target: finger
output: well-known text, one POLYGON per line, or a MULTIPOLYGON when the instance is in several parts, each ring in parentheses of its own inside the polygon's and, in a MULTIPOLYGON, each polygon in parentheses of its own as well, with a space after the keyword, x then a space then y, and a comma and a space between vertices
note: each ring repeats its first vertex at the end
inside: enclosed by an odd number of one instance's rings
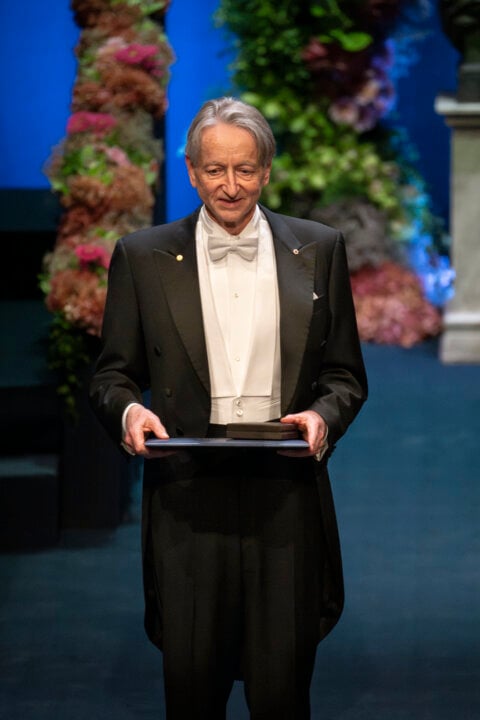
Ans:
POLYGON ((168 439, 169 436, 165 428, 157 416, 153 415, 151 419, 151 423, 147 431, 152 431, 156 438, 163 439, 168 439))
POLYGON ((285 416, 280 419, 280 422, 285 423, 292 423, 298 425, 300 425, 304 423, 304 416, 301 414, 298 413, 294 414, 290 414, 285 416))
POLYGON ((312 425, 311 419, 309 416, 302 414, 293 414, 286 417, 285 422, 289 422, 294 424, 298 427, 301 432, 304 439, 306 441, 311 445, 312 439, 314 432, 312 425))
POLYGON ((146 438, 151 434, 160 439, 168 439, 169 436, 161 422, 155 417, 148 417, 144 423, 134 434, 134 441, 136 452, 144 455, 148 453, 148 450, 145 445, 146 438))
POLYGON ((130 445, 124 440, 121 443, 121 444, 123 448, 129 455, 133 456, 136 454, 134 448, 130 445))
POLYGON ((146 452, 145 443, 145 435, 142 428, 134 428, 126 437, 128 444, 132 445, 136 454, 143 454, 146 452))
POLYGON ((281 418, 282 422, 292 423, 296 424, 301 431, 303 438, 309 445, 309 454, 315 455, 325 445, 327 429, 324 419, 315 411, 308 410, 300 413, 292 413, 281 418))
POLYGON ((137 453, 141 453, 145 452, 145 438, 148 434, 152 433, 160 439, 168 439, 169 435, 158 417, 153 413, 143 408, 139 409, 133 408, 127 419, 127 431, 125 437, 125 442, 133 447, 137 453))
MULTIPOLYGON (((146 457, 154 457, 150 448, 146 448, 145 441, 147 436, 153 433, 156 438, 163 440, 169 439, 169 436, 165 428, 158 418, 157 416, 152 416, 147 423, 143 426, 142 445, 141 454, 146 457)), ((160 452, 156 457, 164 457, 177 451, 167 450, 160 452)))

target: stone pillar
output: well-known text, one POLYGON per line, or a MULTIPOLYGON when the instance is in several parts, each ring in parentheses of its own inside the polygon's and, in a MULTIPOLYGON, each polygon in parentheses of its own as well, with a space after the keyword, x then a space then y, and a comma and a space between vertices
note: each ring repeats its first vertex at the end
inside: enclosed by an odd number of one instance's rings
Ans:
POLYGON ((445 121, 452 129, 451 154, 451 214, 452 262, 456 273, 455 294, 446 309, 444 320, 444 331, 441 341, 440 352, 441 360, 446 363, 480 363, 480 102, 460 102, 451 96, 441 96, 436 99, 435 108, 437 112, 445 117, 445 121))

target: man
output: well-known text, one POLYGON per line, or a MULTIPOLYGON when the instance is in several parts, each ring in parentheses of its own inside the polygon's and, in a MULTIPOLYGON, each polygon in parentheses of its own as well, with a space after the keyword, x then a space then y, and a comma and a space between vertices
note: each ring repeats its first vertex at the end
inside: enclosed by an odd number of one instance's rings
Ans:
POLYGON ((186 160, 189 176, 204 205, 191 216, 163 226, 147 229, 119 241, 112 259, 101 352, 91 391, 93 406, 113 437, 130 452, 148 456, 144 438, 223 436, 227 422, 279 420, 297 425, 309 447, 295 456, 257 449, 197 449, 146 461, 144 473, 143 518, 143 557, 147 634, 163 651, 167 719, 225 719, 225 708, 234 679, 242 677, 252 719, 273 720, 310 718, 309 691, 317 644, 337 622, 343 603, 341 560, 326 460, 367 397, 367 386, 358 338, 342 236, 324 225, 275 214, 257 204, 263 187, 268 183, 275 144, 269 125, 256 109, 230 97, 206 102, 192 123, 187 137, 186 160), (150 390, 150 408, 144 406, 142 392, 150 390))

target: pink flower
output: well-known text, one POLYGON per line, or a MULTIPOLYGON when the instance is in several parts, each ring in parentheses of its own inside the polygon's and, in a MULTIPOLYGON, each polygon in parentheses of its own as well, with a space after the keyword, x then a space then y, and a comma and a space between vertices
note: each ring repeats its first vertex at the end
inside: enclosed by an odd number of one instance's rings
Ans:
POLYGON ((144 45, 137 43, 132 43, 126 47, 118 50, 115 53, 115 59, 130 65, 141 65, 145 67, 145 69, 152 69, 157 65, 154 59, 158 52, 158 47, 155 45, 144 45))
POLYGON ((82 269, 88 269, 88 266, 92 264, 108 269, 110 262, 110 256, 104 247, 97 245, 88 243, 79 245, 74 248, 74 252, 80 263, 82 269))
POLYGON ((104 134, 114 127, 118 123, 115 117, 106 113, 99 113, 84 111, 78 111, 70 116, 67 123, 67 133, 72 134, 82 132, 93 132, 99 134, 104 134))
POLYGON ((112 147, 108 147, 105 149, 105 153, 110 160, 119 166, 126 166, 130 164, 127 154, 120 148, 116 146, 112 147))
POLYGON ((351 275, 351 281, 359 330, 362 340, 379 343, 399 345, 403 347, 410 347, 428 337, 437 335, 441 330, 441 318, 439 312, 425 298, 418 278, 413 272, 392 262, 386 262, 375 268, 366 266, 351 275))
POLYGON ((99 59, 109 58, 110 57, 115 56, 115 53, 127 47, 125 40, 120 37, 116 36, 114 37, 110 37, 98 50, 97 54, 99 59))

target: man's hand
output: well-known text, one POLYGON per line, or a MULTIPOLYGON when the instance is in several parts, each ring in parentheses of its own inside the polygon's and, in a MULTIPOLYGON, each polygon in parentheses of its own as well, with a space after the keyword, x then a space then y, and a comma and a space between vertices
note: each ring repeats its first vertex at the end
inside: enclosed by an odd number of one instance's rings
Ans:
POLYGON ((156 415, 138 403, 128 409, 125 420, 125 431, 123 441, 125 449, 132 454, 137 454, 145 456, 149 455, 149 452, 145 446, 145 440, 146 436, 152 433, 159 439, 168 439, 169 436, 157 415, 156 415))
POLYGON ((303 439, 307 442, 309 446, 308 450, 281 451, 281 454, 287 454, 297 456, 307 456, 316 455, 324 450, 327 440, 328 428, 323 418, 316 412, 312 410, 307 410, 302 412, 287 415, 280 419, 282 423, 292 423, 296 424, 301 432, 303 439))

